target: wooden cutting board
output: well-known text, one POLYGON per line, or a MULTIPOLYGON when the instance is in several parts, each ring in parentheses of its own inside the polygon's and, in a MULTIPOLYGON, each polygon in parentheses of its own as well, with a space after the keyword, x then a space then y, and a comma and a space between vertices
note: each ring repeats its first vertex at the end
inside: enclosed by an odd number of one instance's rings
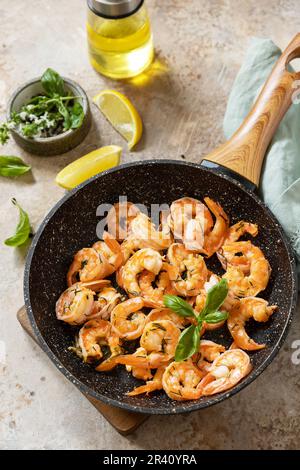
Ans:
MULTIPOLYGON (((102 415, 119 433, 123 435, 127 435, 131 433, 139 427, 148 417, 148 415, 137 413, 131 412, 105 404, 98 400, 92 397, 81 392, 90 402, 102 415)), ((20 323, 23 328, 35 342, 39 345, 39 343, 30 323, 25 307, 22 307, 17 313, 17 317, 20 323)))

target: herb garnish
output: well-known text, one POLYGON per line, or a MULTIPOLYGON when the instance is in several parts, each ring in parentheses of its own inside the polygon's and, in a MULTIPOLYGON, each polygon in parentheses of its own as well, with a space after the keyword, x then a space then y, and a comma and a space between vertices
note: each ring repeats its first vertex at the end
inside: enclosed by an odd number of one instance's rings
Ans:
POLYGON ((0 174, 1 176, 10 177, 22 175, 29 171, 32 168, 24 162, 21 158, 14 156, 0 156, 0 174))
POLYGON ((164 295, 164 305, 174 311, 179 315, 183 317, 191 317, 196 320, 196 324, 191 325, 181 333, 175 354, 175 361, 177 362, 186 360, 199 350, 200 338, 203 322, 210 323, 217 323, 227 319, 228 317, 228 312, 222 312, 218 310, 223 303, 228 293, 228 285, 226 279, 222 279, 219 283, 214 286, 208 291, 204 308, 203 309, 198 316, 194 312, 192 306, 178 296, 172 295, 164 295))
POLYGON ((79 128, 82 124, 84 117, 84 111, 82 105, 78 100, 80 97, 73 96, 65 90, 63 78, 57 72, 50 68, 48 68, 41 77, 41 83, 45 93, 31 98, 29 101, 22 106, 19 112, 12 113, 11 119, 0 126, 0 144, 5 144, 9 138, 10 130, 14 129, 22 135, 29 138, 39 137, 40 138, 45 138, 58 135, 68 130, 79 128))
POLYGON ((30 237, 31 233, 31 228, 29 219, 28 215, 20 206, 17 202, 13 197, 12 202, 19 210, 19 221, 17 226, 16 229, 15 235, 7 239, 6 239, 4 243, 9 246, 16 247, 23 245, 28 239, 30 237))

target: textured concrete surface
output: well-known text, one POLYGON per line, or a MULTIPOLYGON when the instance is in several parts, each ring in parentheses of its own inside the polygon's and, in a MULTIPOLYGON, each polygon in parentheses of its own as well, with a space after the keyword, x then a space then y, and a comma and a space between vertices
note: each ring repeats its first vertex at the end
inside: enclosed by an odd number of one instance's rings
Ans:
MULTIPOLYGON (((135 153, 129 153, 122 140, 94 109, 94 127, 83 144, 68 154, 58 157, 44 158, 27 155, 10 142, 0 153, 20 155, 33 166, 33 174, 15 180, 1 179, 0 224, 0 241, 13 233, 18 215, 9 201, 14 196, 29 213, 33 226, 37 227, 43 216, 64 193, 53 182, 56 172, 74 159, 99 146, 114 143, 124 146, 123 161, 168 157, 177 159, 184 153, 189 161, 195 161, 222 141, 222 120, 229 91, 251 35, 269 36, 283 48, 299 28, 299 5, 297 0, 214 0, 210 1, 148 0, 154 30, 157 59, 147 74, 127 83, 113 82, 97 75, 88 64, 85 39, 85 5, 81 0, 67 0, 31 0, 25 4, 22 0, 11 2, 0 0, 1 33, 0 46, 0 113, 4 116, 9 95, 21 82, 40 75, 48 65, 82 84, 90 97, 103 88, 112 87, 125 92, 135 102, 143 117, 146 131, 135 153)), ((0 449, 51 449, 138 449, 242 449, 294 449, 300 446, 300 365, 292 364, 293 342, 300 338, 300 321, 297 315, 285 345, 274 362, 258 380, 237 396, 213 408, 186 416, 170 417, 153 417, 129 438, 120 437, 82 396, 54 367, 47 358, 21 330, 14 315, 23 302, 22 284, 25 250, 14 250, 1 244, 0 290, 0 449)))

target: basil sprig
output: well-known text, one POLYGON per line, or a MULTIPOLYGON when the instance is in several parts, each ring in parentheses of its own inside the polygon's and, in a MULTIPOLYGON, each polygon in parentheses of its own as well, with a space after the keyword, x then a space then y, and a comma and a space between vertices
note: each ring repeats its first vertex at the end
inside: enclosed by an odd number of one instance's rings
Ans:
POLYGON ((31 228, 29 219, 28 215, 20 206, 17 202, 13 197, 12 202, 19 210, 19 220, 18 225, 17 225, 15 234, 11 237, 7 239, 6 239, 4 243, 8 246, 17 247, 23 245, 28 239, 31 234, 31 228))
POLYGON ((0 156, 0 175, 6 177, 20 176, 28 172, 28 171, 32 168, 24 162, 21 158, 14 156, 0 156))
POLYGON ((175 353, 175 361, 178 362, 186 360, 199 350, 200 338, 203 322, 210 323, 217 323, 225 320, 229 317, 227 312, 222 312, 218 310, 226 299, 228 292, 228 285, 226 279, 222 279, 219 283, 214 286, 208 291, 204 308, 201 311, 198 316, 194 313, 192 306, 178 296, 170 295, 164 295, 164 305, 174 311, 179 315, 183 317, 190 317, 194 319, 196 324, 191 325, 181 333, 175 353))

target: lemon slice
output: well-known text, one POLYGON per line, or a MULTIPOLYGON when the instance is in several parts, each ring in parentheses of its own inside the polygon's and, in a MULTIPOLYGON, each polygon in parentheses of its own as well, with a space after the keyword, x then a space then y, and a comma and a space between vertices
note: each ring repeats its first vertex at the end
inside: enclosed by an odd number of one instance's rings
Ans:
POLYGON ((101 172, 111 168, 119 164, 122 148, 115 145, 110 145, 98 149, 74 161, 68 165, 58 173, 55 180, 58 185, 66 189, 72 189, 89 178, 101 172))
POLYGON ((117 131, 127 140, 129 149, 132 149, 139 141, 141 137, 143 129, 142 121, 136 109, 127 97, 117 91, 111 90, 104 90, 94 97, 93 100, 96 105, 117 131))

